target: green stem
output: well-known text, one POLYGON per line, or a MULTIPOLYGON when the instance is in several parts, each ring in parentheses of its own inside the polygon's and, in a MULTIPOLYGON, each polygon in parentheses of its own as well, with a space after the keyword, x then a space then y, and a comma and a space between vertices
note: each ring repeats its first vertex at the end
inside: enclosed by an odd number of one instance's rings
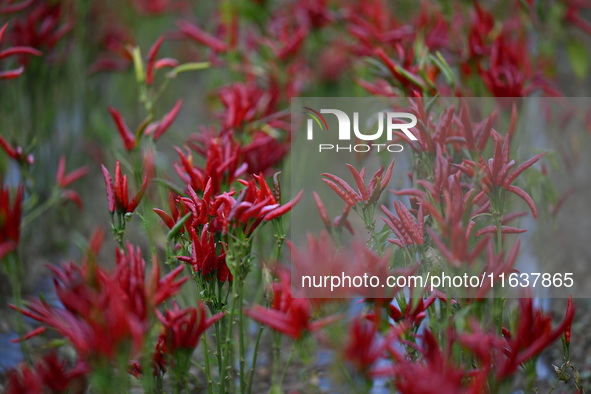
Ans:
POLYGON ((273 334, 273 359, 272 382, 272 387, 275 387, 277 383, 277 377, 279 366, 280 351, 281 341, 281 335, 275 332, 273 334))
POLYGON ((264 325, 260 323, 258 333, 254 348, 253 359, 252 361, 248 384, 247 391, 250 394, 252 390, 252 386, 254 374, 256 367, 258 354, 258 350, 260 343, 262 335, 264 329, 264 325))
MULTIPOLYGON (((497 332, 500 336, 502 334, 503 320, 503 308, 504 300, 503 298, 495 297, 493 301, 493 309, 494 317, 496 325, 497 332)), ((494 216, 496 229, 496 253, 499 254, 503 251, 502 228, 502 218, 503 216, 502 209, 497 210, 499 211, 494 212, 494 216)))
POLYGON ((276 259, 276 261, 279 261, 281 257, 282 246, 283 246, 286 235, 284 230, 283 221, 281 217, 280 217, 273 221, 275 229, 275 236, 277 248, 276 259))
POLYGON ((156 383, 156 393, 161 394, 159 393, 163 393, 163 379, 161 375, 159 375, 155 377, 156 383))
POLYGON ((536 390, 534 389, 536 381, 537 374, 536 373, 536 358, 534 358, 528 362, 525 367, 526 375, 526 392, 535 392, 536 390))
POLYGON ((222 370, 223 366, 222 360, 223 348, 223 339, 222 337, 223 327, 220 322, 216 322, 215 325, 215 333, 216 351, 216 355, 218 362, 218 372, 220 376, 223 376, 222 370))
POLYGON ((501 253, 503 245, 502 234, 502 223, 504 212, 504 198, 503 189, 499 188, 495 202, 493 206, 492 214, 494 218, 496 229, 496 254, 501 253))
POLYGON ((205 374, 207 379, 207 383, 208 393, 211 394, 213 393, 212 387, 212 383, 210 366, 209 353, 209 349, 207 343, 206 337, 205 333, 202 337, 203 346, 204 358, 205 370, 205 374))
POLYGON ((370 234, 370 238, 371 246, 380 256, 383 255, 383 245, 380 244, 375 228, 376 228, 374 216, 375 214, 375 203, 372 203, 362 209, 364 209, 364 218, 366 222, 366 227, 370 234))
POLYGON ((496 220, 496 236, 497 234, 496 241, 496 249, 497 254, 501 253, 502 249, 502 222, 501 218, 497 217, 496 220))
POLYGON ((222 346, 223 346, 222 341, 221 332, 223 331, 223 327, 221 327, 221 323, 219 322, 215 322, 217 323, 214 323, 216 334, 216 353, 218 369, 218 374, 219 372, 220 377, 223 376, 222 371, 222 351, 223 353, 222 346))
POLYGON ((358 393, 359 391, 354 381, 351 376, 348 372, 343 364, 344 363, 339 362, 339 365, 342 372, 348 382, 355 393, 358 393))
POLYGON ((503 319, 503 317, 504 299, 502 298, 495 297, 493 300, 493 310, 495 322, 496 324, 497 334, 502 335, 503 319))
POLYGON ((279 382, 279 385, 280 389, 283 385, 283 382, 288 369, 292 360, 293 356, 295 352, 295 346, 296 348, 295 342, 291 350, 286 363, 284 367, 283 372, 281 376, 281 378, 279 382))
POLYGON ((556 379, 549 392, 550 394, 553 393, 559 381, 559 379, 556 379))
POLYGON ((21 224, 21 228, 25 228, 41 215, 50 209, 58 202, 59 198, 59 193, 54 191, 50 197, 45 201, 41 204, 37 206, 34 210, 26 214, 23 218, 21 224))
POLYGON ((243 296, 244 284, 244 280, 241 276, 239 279, 239 291, 238 298, 239 310, 238 308, 239 316, 239 357, 240 357, 239 361, 240 371, 239 370, 240 378, 240 392, 244 394, 246 387, 246 378, 245 371, 246 373, 245 362, 245 348, 244 325, 243 296))
MULTIPOLYGON (((22 286, 21 282, 22 278, 22 268, 17 253, 12 253, 8 255, 8 262, 6 268, 11 284, 15 305, 18 309, 22 309, 24 306, 22 298, 22 286)), ((16 321, 16 328, 18 336, 22 339, 25 334, 24 316, 19 312, 17 312, 16 321)), ((32 364, 28 348, 27 340, 21 340, 20 343, 23 359, 30 365, 32 364)))
POLYGON ((220 392, 224 393, 225 391, 226 380, 230 383, 230 375, 229 371, 231 370, 232 366, 233 355, 231 351, 231 342, 233 330, 235 316, 235 312, 237 301, 238 296, 237 291, 237 287, 238 287, 236 283, 232 283, 232 291, 230 312, 225 340, 224 357, 222 357, 221 379, 220 392))

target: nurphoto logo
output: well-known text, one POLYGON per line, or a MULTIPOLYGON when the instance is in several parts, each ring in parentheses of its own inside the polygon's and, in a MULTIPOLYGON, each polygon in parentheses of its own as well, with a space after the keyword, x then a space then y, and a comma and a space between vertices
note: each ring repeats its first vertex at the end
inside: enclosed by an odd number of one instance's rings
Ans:
POLYGON ((359 112, 353 112, 353 123, 347 113, 338 109, 321 109, 318 111, 309 107, 302 107, 305 115, 309 116, 306 126, 307 130, 307 140, 314 140, 314 128, 324 132, 329 132, 329 126, 323 114, 331 114, 335 116, 338 123, 338 141, 351 141, 352 137, 351 129, 355 138, 362 141, 377 141, 382 138, 385 128, 386 136, 386 143, 337 144, 323 143, 318 144, 319 152, 332 150, 337 152, 341 151, 356 152, 368 152, 372 150, 380 151, 385 149, 391 152, 401 152, 404 147, 400 144, 390 143, 396 134, 402 133, 410 140, 416 141, 417 137, 409 130, 417 125, 417 119, 415 115, 405 112, 376 112, 369 119, 368 124, 378 124, 376 132, 366 133, 361 131, 359 125, 359 112))

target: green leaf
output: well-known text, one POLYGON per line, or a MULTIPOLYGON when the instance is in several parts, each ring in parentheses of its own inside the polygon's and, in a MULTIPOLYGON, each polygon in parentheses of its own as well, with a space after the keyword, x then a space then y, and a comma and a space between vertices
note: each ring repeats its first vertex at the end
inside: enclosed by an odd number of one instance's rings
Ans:
POLYGON ((429 115, 434 105, 438 100, 439 96, 440 98, 440 94, 438 91, 433 97, 429 98, 426 105, 425 106, 425 112, 428 116, 429 115))
POLYGON ((448 85, 453 88, 455 83, 455 78, 452 70, 449 65, 439 51, 437 51, 436 56, 430 55, 431 59, 437 67, 442 73, 448 85))
POLYGON ((53 339, 55 340, 51 340, 43 346, 44 348, 49 349, 58 348, 63 346, 67 344, 68 342, 67 340, 63 339, 53 339))
POLYGON ((395 64, 395 70, 404 77, 411 82, 418 86, 423 90, 427 90, 426 87, 425 83, 422 82, 420 78, 412 73, 401 66, 397 64, 395 64))
POLYGON ((131 51, 134 66, 134 70, 136 75, 137 82, 141 84, 145 81, 145 76, 146 76, 143 62, 141 52, 139 47, 127 48, 131 51))
POLYGON ((175 77, 180 73, 190 71, 195 71, 209 68, 212 64, 209 62, 194 62, 190 63, 185 63, 180 65, 176 67, 168 73, 168 77, 174 78, 175 77))
POLYGON ((572 40, 567 45, 567 52, 573 71, 578 78, 581 79, 585 78, 589 71, 590 61, 588 49, 586 45, 579 41, 572 40))
POLYGON ((167 235, 167 240, 171 240, 177 235, 188 220, 190 218, 191 214, 190 212, 184 216, 180 219, 177 222, 170 230, 167 235))
POLYGON ((363 60, 368 64, 373 67, 373 71, 378 74, 383 75, 388 75, 389 72, 386 66, 381 62, 373 58, 368 57, 364 57, 363 60))

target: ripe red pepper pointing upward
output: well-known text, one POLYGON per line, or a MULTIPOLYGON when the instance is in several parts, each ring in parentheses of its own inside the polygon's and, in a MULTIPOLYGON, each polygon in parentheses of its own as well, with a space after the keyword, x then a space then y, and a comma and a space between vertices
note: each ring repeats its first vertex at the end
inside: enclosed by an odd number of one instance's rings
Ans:
POLYGON ((146 172, 143 178, 143 182, 135 196, 129 202, 128 193, 128 185, 127 176, 122 174, 120 161, 117 159, 115 170, 115 181, 113 182, 112 177, 104 165, 101 165, 106 187, 109 211, 114 212, 129 213, 134 211, 143 197, 147 188, 149 180, 153 177, 153 164, 152 159, 149 155, 145 161, 146 172))

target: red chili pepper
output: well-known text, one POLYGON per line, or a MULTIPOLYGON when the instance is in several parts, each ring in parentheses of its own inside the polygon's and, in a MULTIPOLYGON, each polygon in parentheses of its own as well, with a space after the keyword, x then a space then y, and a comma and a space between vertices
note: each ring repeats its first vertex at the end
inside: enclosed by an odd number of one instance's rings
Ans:
POLYGON ((46 331, 46 327, 42 326, 31 331, 23 336, 23 337, 15 339, 11 339, 10 342, 15 343, 21 342, 41 334, 46 331))
POLYGON ((24 71, 24 66, 23 68, 22 66, 17 69, 13 70, 5 71, 0 72, 0 79, 5 79, 7 80, 16 78, 21 75, 24 71))
POLYGON ((163 134, 170 126, 173 122, 178 114, 181 108, 183 101, 182 99, 179 99, 171 110, 163 116, 159 123, 153 136, 154 140, 159 139, 163 134))
POLYGON ((460 113, 463 129, 462 127, 463 134, 467 144, 468 149, 472 151, 476 150, 476 148, 474 140, 474 136, 472 128, 472 122, 470 118, 470 115, 467 103, 465 100, 462 100, 462 107, 460 113))
POLYGON ((390 181, 390 179, 392 175, 395 163, 394 159, 388 167, 383 177, 380 181, 380 188, 381 192, 383 192, 387 186, 390 181))
POLYGON ((124 204, 124 199, 123 195, 124 191, 124 181, 126 181, 123 176, 121 171, 120 160, 116 160, 115 173, 114 192, 117 203, 118 210, 124 208, 128 204, 124 204))
MULTIPOLYGON (((149 180, 148 175, 149 174, 145 174, 143 180, 142 184, 136 195, 133 198, 129 204, 127 208, 127 212, 133 212, 143 197, 147 188, 149 180)), ((126 192, 127 192, 127 181, 125 184, 126 192)), ((127 199, 127 193, 125 195, 126 201, 127 199)))
POLYGON ((162 220, 166 226, 171 230, 175 223, 174 221, 167 213, 162 210, 157 208, 153 208, 153 210, 162 220))
POLYGON ((123 175, 121 171, 121 165, 118 159, 115 167, 115 182, 113 183, 111 176, 105 166, 101 165, 105 182, 110 213, 117 211, 124 213, 128 213, 133 212, 143 197, 147 188, 149 181, 153 175, 154 169, 152 156, 149 155, 144 158, 145 173, 142 184, 134 197, 129 201, 129 196, 127 175, 123 175))
POLYGON ((290 37, 282 48, 276 52, 278 58, 284 60, 296 54, 299 49, 301 48, 302 44, 308 33, 308 29, 301 27, 297 32, 290 37))
POLYGON ((120 113, 115 109, 113 107, 109 107, 109 111, 115 123, 119 133, 123 141, 125 148, 129 151, 135 148, 136 144, 136 140, 134 135, 129 129, 122 117, 120 113))
POLYGON ((327 229, 330 230, 332 226, 325 207, 321 200, 319 195, 314 191, 312 193, 321 218, 327 229))
POLYGON ((213 36, 205 32, 198 27, 188 22, 183 21, 179 21, 177 25, 181 31, 183 33, 188 37, 196 41, 209 47, 216 52, 225 52, 228 48, 227 44, 213 36))
MULTIPOLYGON (((347 163, 346 164, 354 178, 363 201, 368 201, 370 197, 370 195, 364 183, 363 176, 358 173, 356 169, 351 165, 347 163)), ((365 169, 363 168, 360 172, 364 173, 365 169)))
POLYGON ((0 137, 0 145, 10 157, 16 160, 19 160, 20 156, 16 149, 9 145, 7 141, 1 136, 0 137))
POLYGON ((507 190, 515 194, 523 199, 528 205, 535 219, 539 218, 538 217, 537 212, 534 201, 533 200, 525 191, 518 187, 513 185, 508 187, 507 186, 507 190))
MULTIPOLYGON (((572 319, 571 319, 566 326, 564 333, 565 335, 565 343, 570 346, 571 337, 572 319)), ((569 315, 569 311, 574 311, 572 298, 572 294, 568 299, 567 308, 567 316, 569 315)), ((574 312, 571 313, 574 314, 574 312)))
POLYGON ((323 179, 324 182, 330 187, 345 201, 348 206, 355 206, 356 203, 351 196, 344 191, 340 188, 333 182, 327 179, 323 179))
POLYGON ((83 204, 80 196, 76 191, 69 189, 62 191, 62 194, 65 199, 68 200, 72 201, 74 203, 81 209, 83 208, 83 204))
POLYGON ((108 203, 108 208, 110 212, 115 212, 116 209, 115 196, 113 188, 112 180, 111 176, 108 171, 104 165, 101 165, 102 170, 105 183, 108 203))
POLYGON ((0 59, 11 56, 15 55, 24 54, 30 55, 41 56, 42 52, 36 49, 30 47, 18 46, 16 47, 9 48, 3 51, 0 51, 0 59))
POLYGON ((354 190, 348 183, 341 178, 335 175, 327 173, 320 174, 326 177, 333 181, 337 184, 348 194, 350 198, 356 202, 361 202, 362 200, 361 196, 357 193, 354 190))
MULTIPOLYGON (((12 13, 20 12, 28 7, 32 4, 33 4, 34 0, 25 0, 21 2, 14 4, 10 4, 0 8, 0 15, 4 15, 12 13)), ((0 32, 0 41, 2 37, 1 33, 0 32)))
MULTIPOLYGON (((145 173, 143 179, 142 184, 140 188, 129 204, 126 209, 127 212, 133 212, 143 197, 147 189, 149 181, 154 175, 154 166, 153 157, 150 153, 144 156, 144 163, 145 173)), ((125 191, 125 199, 127 203, 127 183, 126 179, 124 183, 125 191)))
POLYGON ((176 67, 180 64, 178 60, 171 58, 163 58, 156 61, 155 64, 154 68, 157 69, 161 69, 167 67, 172 68, 176 67))
POLYGON ((293 206, 295 206, 300 200, 303 194, 303 190, 296 195, 296 197, 287 203, 273 210, 264 217, 264 220, 269 221, 283 215, 291 210, 293 206))
POLYGON ((511 331, 504 326, 502 328, 502 333, 505 338, 510 339, 511 339, 511 331))
POLYGON ((149 51, 147 64, 146 71, 146 83, 148 86, 152 85, 154 76, 154 70, 156 57, 159 50, 164 40, 164 36, 158 37, 158 39, 150 49, 149 51))
POLYGON ((260 188, 264 196, 266 196, 270 197, 273 204, 277 203, 277 202, 272 191, 269 186, 264 177, 262 174, 258 174, 260 175, 253 175, 253 176, 258 182, 260 186, 260 188))
POLYGON ((540 159, 548 153, 544 152, 537 155, 522 163, 515 168, 507 177, 504 181, 503 184, 505 187, 509 185, 523 172, 534 164, 540 159))
MULTIPOLYGON (((527 230, 508 226, 501 226, 501 233, 504 234, 515 234, 527 232, 527 230)), ((476 238, 488 233, 495 234, 496 234, 497 230, 497 226, 487 226, 475 232, 476 238)))
POLYGON ((66 175, 65 172, 66 163, 65 160, 65 156, 61 156, 59 161, 57 174, 56 175, 56 179, 61 188, 65 188, 72 183, 86 175, 88 172, 88 168, 85 166, 77 169, 66 175))

